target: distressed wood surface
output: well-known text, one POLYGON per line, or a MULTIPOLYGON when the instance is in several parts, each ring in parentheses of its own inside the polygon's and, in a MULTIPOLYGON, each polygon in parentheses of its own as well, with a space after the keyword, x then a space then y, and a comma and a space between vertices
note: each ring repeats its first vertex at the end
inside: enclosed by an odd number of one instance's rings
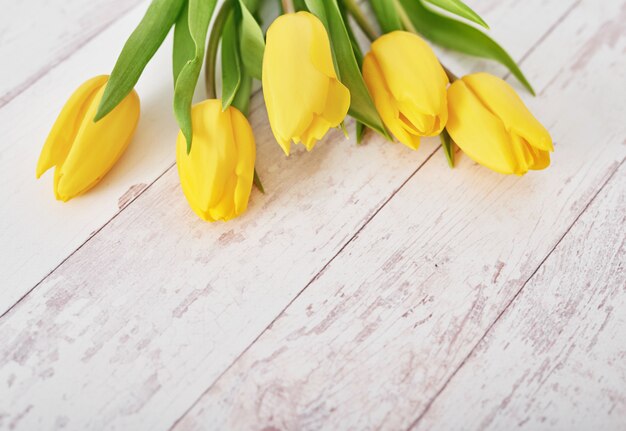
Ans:
POLYGON ((6 104, 64 60, 101 31, 138 4, 140 0, 66 0, 62 2, 46 1, 27 1, 3 2, 0 17, 0 51, 4 64, 0 69, 0 108, 6 104))
POLYGON ((626 167, 623 163, 617 172, 530 281, 505 313, 488 333, 423 416, 415 424, 415 430, 460 429, 500 430, 504 429, 617 430, 626 428, 626 274, 624 267, 626 260, 626 167))
MULTIPOLYGON (((108 70, 114 51, 112 44, 121 44, 144 10, 132 11, 0 110, 0 129, 15 145, 2 144, 0 179, 13 185, 3 188, 0 234, 3 244, 15 244, 18 254, 3 253, 2 272, 12 282, 0 298, 2 310, 9 310, 0 321, 0 423, 0 428, 72 428, 165 429, 179 420, 179 428, 218 428, 219 424, 313 428, 321 426, 409 426, 456 368, 583 210, 623 159, 624 112, 618 93, 606 86, 607 77, 623 74, 623 64, 614 62, 623 48, 620 21, 612 20, 622 3, 614 1, 598 6, 588 2, 536 1, 483 2, 477 8, 493 26, 495 35, 515 56, 543 96, 528 103, 553 133, 558 146, 553 169, 519 179, 500 177, 462 159, 458 170, 449 172, 435 140, 426 140, 417 153, 372 138, 360 149, 334 132, 310 154, 301 151, 285 160, 270 134, 260 97, 254 99, 252 121, 259 144, 259 165, 268 195, 253 194, 249 214, 229 224, 207 225, 197 220, 183 200, 172 164, 175 129, 170 113, 169 47, 151 65, 139 88, 144 108, 138 138, 120 164, 93 193, 66 206, 53 202, 48 184, 37 184, 23 173, 33 166, 49 124, 27 128, 22 114, 30 105, 51 123, 60 105, 40 106, 42 97, 62 101, 85 76, 108 70), (604 131, 586 126, 605 123, 604 131), (603 146, 588 150, 599 139, 603 146)), ((443 51, 443 58, 458 70, 503 70, 492 64, 453 57, 443 51)))
MULTIPOLYGON (((149 66, 138 86, 142 101, 142 116, 134 142, 118 164, 99 186, 85 196, 64 204, 55 201, 51 191, 51 172, 36 182, 33 172, 42 143, 64 100, 85 77, 108 71, 114 62, 117 51, 141 16, 144 8, 139 6, 125 18, 88 43, 73 55, 0 110, 0 134, 5 137, 0 143, 0 181, 7 186, 0 189, 0 198, 5 204, 0 209, 0 242, 13 245, 0 262, 0 274, 7 285, 0 298, 0 316, 117 214, 168 169, 172 168, 174 159, 173 144, 177 132, 171 113, 170 45, 166 43, 149 66)), ((508 3, 486 3, 481 11, 487 18, 506 23, 495 35, 519 58, 524 54, 524 46, 531 46, 566 8, 561 2, 536 0, 527 7, 508 3), (530 29, 523 22, 529 19, 536 10, 544 18, 530 29)), ((388 197, 414 169, 428 155, 423 152, 417 155, 403 153, 399 148, 390 149, 408 160, 398 161, 398 155, 393 163, 406 164, 397 177, 379 179, 387 182, 382 194, 388 197)), ((262 135, 256 137, 270 148, 268 158, 277 158, 272 138, 263 124, 266 120, 265 114, 259 114, 262 135)), ((372 201, 369 206, 377 208, 380 202, 372 201)), ((432 142, 423 147, 427 150, 434 148, 432 142)), ((177 201, 182 199, 180 193, 173 192, 177 201)), ((462 63, 469 70, 471 59, 462 63)), ((447 55, 451 63, 458 57, 447 55)), ((328 211, 340 212, 340 206, 328 211)), ((335 251, 330 250, 326 257, 330 258, 335 251)), ((328 138, 324 145, 333 145, 328 138)), ((485 63, 477 62, 480 69, 485 63)))
POLYGON ((171 43, 167 42, 148 66, 136 89, 141 96, 142 112, 135 139, 119 162, 100 184, 88 194, 64 204, 55 200, 52 188, 53 169, 39 180, 35 179, 35 168, 41 149, 49 130, 65 101, 78 85, 91 76, 109 73, 124 42, 145 11, 144 7, 138 7, 89 42, 0 109, 0 183, 4 184, 0 189, 0 242, 10 248, 0 261, 0 276, 3 281, 0 309, 0 316, 67 257, 78 248, 168 168, 173 165, 177 126, 171 115, 172 94, 171 61, 171 43))
MULTIPOLYGON (((532 106, 552 132, 558 145, 551 170, 519 178, 497 176, 463 158, 452 175, 445 167, 440 152, 419 170, 343 251, 179 421, 176 429, 183 430, 206 428, 225 429, 275 428, 280 429, 400 429, 412 426, 490 328, 518 294, 626 156, 624 112, 621 96, 603 84, 624 73, 623 62, 614 62, 626 45, 621 28, 623 4, 613 3, 598 11, 594 2, 579 2, 523 63, 542 95, 532 106), (558 49, 566 44, 577 49, 558 49), (588 124, 603 124, 600 130, 588 124)), ((611 368, 599 368, 596 375, 603 390, 615 391, 611 368)), ((623 387, 609 401, 623 405, 625 392, 623 387)), ((613 275, 607 282, 620 288, 624 277, 613 275)), ((625 237, 623 223, 611 228, 625 237)), ((474 388, 458 386, 459 396, 474 388)), ((507 430, 518 423, 501 420, 507 430)), ((459 408, 452 406, 449 414, 454 416, 459 408)), ((624 206, 611 209, 623 214, 624 206)), ((606 343, 620 343, 619 336, 606 343)), ((504 332, 502 343, 511 341, 504 332)), ((612 407, 604 403, 602 413, 612 407)), ((456 419, 463 425, 463 414, 456 419)), ((624 371, 623 362, 615 366, 624 371)), ((593 408, 597 401, 587 400, 593 408)))
MULTIPOLYGON (((172 168, 174 159, 173 144, 176 134, 176 126, 171 113, 170 45, 168 41, 148 67, 137 88, 142 98, 142 117, 133 143, 117 165, 101 184, 85 196, 64 204, 55 201, 51 191, 52 173, 48 173, 38 182, 33 173, 42 144, 64 101, 77 85, 89 76, 108 72, 127 36, 141 17, 147 3, 143 3, 122 20, 91 40, 0 110, 0 133, 4 138, 0 143, 0 181, 7 186, 0 189, 0 200, 5 203, 0 209, 0 242, 13 245, 0 262, 0 274, 6 285, 0 300, 0 316, 98 231, 167 170, 172 168)), ((477 8, 486 18, 507 24, 494 29, 494 34, 518 59, 525 54, 524 49, 539 39, 546 29, 566 7, 562 2, 534 0, 527 5, 493 2, 480 3, 477 8), (542 18, 531 28, 525 25, 536 11, 542 18)), ((502 67, 489 63, 442 53, 445 59, 458 70, 485 69, 501 73, 502 67)), ((391 178, 386 191, 387 195, 393 192, 399 183, 391 178)), ((420 163, 425 154, 407 156, 411 163, 420 163)), ((49 14, 63 16, 76 8, 68 8, 49 14)), ((401 174, 407 178, 415 164, 401 174)), ((40 62, 39 57, 29 57, 34 62, 40 62)), ((273 138, 266 133, 267 141, 272 142, 273 138)), ((14 45, 3 45, 11 50, 14 45)))

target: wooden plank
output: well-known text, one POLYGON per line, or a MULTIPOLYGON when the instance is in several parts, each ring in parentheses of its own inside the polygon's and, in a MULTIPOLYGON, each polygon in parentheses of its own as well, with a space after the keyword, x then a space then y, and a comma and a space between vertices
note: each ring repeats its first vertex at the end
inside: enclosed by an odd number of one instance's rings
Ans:
MULTIPOLYGON (((357 148, 336 132, 309 154, 300 151, 286 160, 271 138, 260 98, 256 97, 252 120, 260 147, 259 164, 268 195, 254 194, 249 213, 233 223, 209 225, 196 220, 181 196, 176 173, 173 168, 78 251, 0 321, 0 382, 7 382, 7 389, 0 393, 4 424, 16 421, 24 428, 61 421, 72 427, 158 428, 170 425, 308 283, 419 166, 437 146, 436 140, 426 140, 420 152, 411 152, 398 145, 385 144, 371 136, 367 145, 357 148)), ((519 12, 515 20, 539 13, 535 26, 522 28, 524 37, 509 36, 508 44, 530 47, 571 5, 562 3, 557 15, 554 6, 544 9, 544 2, 536 1, 532 13, 517 2, 502 2, 493 8, 513 8, 519 12)), ((154 133, 161 133, 167 128, 154 124, 154 133)))
MULTIPOLYGON (((146 2, 122 20, 88 43, 10 104, 0 110, 0 133, 4 138, 0 143, 0 181, 8 186, 0 189, 0 200, 6 203, 0 210, 0 243, 12 244, 11 251, 0 262, 0 276, 7 285, 0 299, 0 316, 65 259, 107 223, 169 168, 173 165, 174 157, 172 148, 177 129, 171 113, 170 68, 170 45, 168 41, 148 67, 138 87, 143 107, 138 133, 133 143, 120 162, 98 187, 85 196, 64 204, 55 201, 51 193, 51 172, 36 182, 33 176, 34 167, 44 140, 64 101, 77 85, 88 76, 107 72, 115 60, 117 53, 145 10, 146 2)), ((568 5, 558 1, 546 2, 534 0, 525 6, 485 2, 479 5, 484 16, 504 24, 494 35, 519 57, 523 56, 523 49, 537 39, 552 22, 549 17, 558 16, 568 5), (547 18, 531 29, 524 24, 536 10, 547 18)), ((474 62, 482 67, 484 63, 442 53, 456 70, 469 70, 474 62)), ((400 175, 404 180, 427 155, 422 153, 407 160, 406 169, 400 175)), ((401 182, 390 179, 386 194, 390 194, 401 182)), ((493 71, 502 71, 501 66, 491 65, 493 71)))
POLYGON ((618 171, 523 290, 426 412, 415 425, 416 430, 449 429, 469 429, 496 430, 517 428, 533 430, 544 429, 567 430, 617 430, 626 428, 626 313, 626 273, 623 266, 626 261, 626 166, 622 164, 618 171))
POLYGON ((88 77, 109 72, 124 42, 145 11, 145 7, 138 7, 41 78, 0 110, 0 183, 4 185, 0 189, 0 242, 5 250, 0 261, 0 276, 3 286, 0 302, 0 315, 112 218, 142 190, 172 165, 177 127, 171 112, 171 45, 168 41, 147 69, 137 88, 142 101, 142 114, 135 139, 121 160, 100 185, 88 194, 64 204, 54 200, 52 189, 53 170, 47 173, 38 182, 35 178, 35 168, 41 148, 49 130, 65 101, 76 87, 88 77))
POLYGON ((35 5, 33 1, 4 2, 0 19, 0 55, 3 60, 3 66, 0 70, 0 108, 6 104, 91 39, 139 3, 139 0, 67 0, 63 2, 38 1, 35 5))
MULTIPOLYGON (((581 2, 524 62, 542 96, 529 103, 555 136, 556 149, 552 168, 520 178, 498 176, 462 158, 459 167, 452 172, 446 170, 443 155, 438 152, 390 201, 324 271, 266 330, 176 425, 179 430, 203 429, 207 424, 216 429, 405 429, 420 415, 470 353, 481 337, 511 302, 626 156, 624 143, 626 110, 618 93, 605 84, 624 71, 620 60, 626 41, 621 33, 613 31, 623 25, 624 2, 581 2)), ((454 414, 459 407, 450 405, 446 413, 454 414)))

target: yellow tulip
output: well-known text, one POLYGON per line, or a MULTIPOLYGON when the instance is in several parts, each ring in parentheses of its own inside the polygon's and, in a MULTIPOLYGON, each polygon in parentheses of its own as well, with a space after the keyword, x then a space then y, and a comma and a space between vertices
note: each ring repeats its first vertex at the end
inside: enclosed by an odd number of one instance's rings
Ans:
POLYGON ((288 156, 290 151, 290 142, 303 143, 310 152, 317 140, 321 139, 331 127, 337 127, 346 116, 350 103, 350 92, 337 78, 333 63, 329 39, 324 27, 318 18, 306 11, 281 16, 274 21, 267 31, 266 47, 263 61, 262 80, 264 96, 271 128, 277 141, 288 156))
POLYGON ((446 95, 446 88, 449 82, 446 74, 429 45, 417 35, 403 31, 394 31, 380 37, 372 43, 370 52, 365 56, 363 66, 363 77, 381 117, 386 126, 400 142, 412 149, 418 149, 420 137, 438 135, 446 125, 448 115, 446 95))
POLYGON ((55 167, 54 180, 54 192, 58 200, 66 201, 84 193, 97 184, 113 166, 126 149, 134 133, 140 115, 140 104, 138 95, 134 90, 112 111, 97 123, 92 122, 109 76, 102 75, 88 80, 74 92, 63 108, 51 130, 40 154, 36 171, 37 179, 50 168, 55 167))
POLYGON ((511 86, 501 79, 486 73, 478 73, 463 77, 452 84, 448 91, 449 117, 447 128, 450 135, 456 143, 471 159, 499 173, 523 175, 529 170, 538 170, 546 168, 550 163, 549 152, 553 151, 552 140, 548 132, 529 111, 523 102, 511 86))
POLYGON ((187 151, 187 142, 182 132, 178 134, 176 154, 178 171, 182 188, 191 208, 203 220, 212 222, 219 220, 226 221, 234 218, 246 211, 253 181, 256 151, 254 138, 250 124, 244 115, 232 106, 223 112, 220 100, 211 99, 192 106, 193 142, 189 155, 187 151))

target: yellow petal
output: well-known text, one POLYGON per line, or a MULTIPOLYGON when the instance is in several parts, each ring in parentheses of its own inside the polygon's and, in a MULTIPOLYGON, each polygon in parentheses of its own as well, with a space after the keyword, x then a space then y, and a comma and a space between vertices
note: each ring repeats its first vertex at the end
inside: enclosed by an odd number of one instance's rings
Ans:
POLYGON ((448 79, 436 56, 428 44, 417 35, 403 31, 395 31, 382 36, 372 44, 372 50, 393 99, 397 101, 400 110, 418 129, 424 135, 438 134, 445 124, 444 117, 447 109, 446 104, 446 90, 448 79), (431 119, 419 119, 420 116, 440 118, 440 130, 431 130, 431 119), (407 105, 410 109, 406 110, 407 105), (425 128, 420 127, 424 124, 425 128))
POLYGON ((226 179, 219 170, 222 166, 224 173, 232 164, 232 160, 229 164, 229 154, 224 150, 232 140, 232 130, 230 126, 230 114, 222 111, 218 100, 207 100, 192 107, 193 143, 191 151, 187 156, 187 145, 183 134, 179 133, 177 144, 177 161, 182 188, 193 210, 205 220, 214 221, 209 212, 209 208, 217 204, 221 199, 226 179))
POLYGON ((448 82, 447 76, 429 45, 417 35, 402 31, 396 31, 384 35, 372 43, 372 50, 366 55, 363 67, 363 77, 384 123, 398 140, 410 148, 417 149, 421 136, 434 136, 439 134, 445 126, 448 115, 446 89, 448 82))
POLYGON ((324 109, 317 114, 325 119, 329 123, 329 127, 337 127, 345 118, 350 106, 351 97, 348 89, 340 82, 336 79, 330 79, 329 82, 324 109))
POLYGON ((288 156, 291 142, 307 141, 310 147, 327 132, 329 127, 336 127, 343 119, 348 112, 350 98, 349 91, 337 79, 333 64, 328 36, 320 20, 308 12, 282 15, 274 21, 268 30, 266 47, 263 63, 263 88, 270 124, 276 139, 288 156), (317 119, 322 117, 330 124, 322 134, 317 119), (313 128, 317 133, 310 133, 313 128))
POLYGON ((106 116, 94 124, 93 119, 105 88, 103 85, 90 101, 81 124, 65 160, 61 166, 57 165, 58 177, 56 192, 59 199, 66 201, 85 192, 98 183, 113 166, 126 149, 131 140, 139 120, 140 108, 140 102, 137 94, 134 90, 114 109, 106 116))
POLYGON ((263 73, 263 88, 272 128, 279 142, 289 141, 292 137, 300 135, 311 123, 314 111, 321 111, 327 91, 328 78, 312 65, 311 58, 314 50, 313 29, 306 13, 280 15, 268 29, 266 49, 264 54, 263 73))
POLYGON ((325 108, 321 113, 314 113, 313 119, 307 128, 302 132, 300 136, 294 136, 294 141, 303 143, 309 152, 311 151, 317 141, 322 139, 331 127, 337 127, 345 117, 350 105, 350 94, 346 87, 338 81, 332 78, 329 83, 325 108))
POLYGON ((301 136, 296 137, 294 141, 303 143, 307 149, 307 151, 311 151, 318 140, 322 139, 329 129, 331 124, 323 118, 316 115, 309 126, 306 130, 302 132, 301 136))
POLYGON ((256 147, 253 133, 250 124, 244 115, 238 110, 233 108, 231 111, 231 116, 234 134, 234 140, 238 150, 238 158, 236 168, 237 182, 234 194, 235 216, 243 213, 246 211, 253 182, 256 153, 256 147))
POLYGON ((86 112, 97 92, 108 81, 108 76, 102 75, 93 78, 82 84, 70 97, 62 109, 53 126, 44 144, 37 164, 36 173, 37 179, 50 168, 59 165, 63 163, 75 138, 86 112))
POLYGON ((365 56, 363 64, 363 76, 366 84, 373 99, 377 110, 386 126, 399 141, 408 147, 415 150, 419 147, 420 139, 417 130, 406 117, 401 114, 388 88, 381 70, 373 53, 371 52, 365 56))
POLYGON ((478 73, 461 78, 489 110, 496 113, 503 123, 506 129, 524 138, 528 144, 538 149, 546 151, 553 151, 552 139, 543 125, 532 115, 519 96, 509 84, 497 77, 487 73, 478 73))
POLYGON ((518 174, 524 169, 520 167, 513 149, 513 145, 511 137, 504 127, 503 122, 484 106, 462 80, 457 80, 448 89, 449 116, 446 128, 453 139, 463 152, 475 161, 497 172, 505 174, 518 174))
POLYGON ((229 220, 243 213, 246 209, 252 185, 255 157, 255 145, 251 127, 243 114, 231 106, 225 111, 221 111, 221 102, 217 100, 207 100, 192 107, 193 143, 191 152, 187 154, 185 137, 180 132, 177 142, 177 165, 182 189, 191 207, 198 216, 207 221, 229 220))
POLYGON ((529 146, 529 150, 533 155, 533 163, 529 167, 529 169, 536 170, 541 170, 547 168, 550 164, 550 152, 542 150, 529 146))
POLYGON ((303 17, 309 21, 311 31, 310 50, 310 59, 312 66, 325 76, 329 78, 337 79, 337 77, 332 58, 331 49, 329 38, 323 23, 313 14, 306 12, 299 12, 296 16, 303 17))

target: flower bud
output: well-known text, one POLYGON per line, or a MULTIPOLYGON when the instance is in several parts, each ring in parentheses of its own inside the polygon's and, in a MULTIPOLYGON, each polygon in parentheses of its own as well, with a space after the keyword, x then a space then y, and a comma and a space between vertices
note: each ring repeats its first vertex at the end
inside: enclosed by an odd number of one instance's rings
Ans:
POLYGON ((403 31, 394 31, 380 37, 372 43, 370 52, 365 56, 363 66, 363 77, 375 103, 377 109, 386 126, 400 142, 412 149, 418 149, 421 136, 434 136, 439 134, 445 126, 448 116, 446 94, 446 88, 449 82, 444 70, 429 45, 417 35, 403 31))
POLYGON ((51 130, 40 155, 36 171, 37 179, 50 168, 55 167, 54 182, 54 192, 58 200, 67 201, 87 191, 98 183, 114 165, 130 143, 139 119, 140 109, 139 97, 134 90, 107 115, 95 124, 93 120, 109 76, 98 76, 87 81, 74 92, 63 108, 51 130))
POLYGON ((254 138, 250 124, 244 115, 232 106, 223 112, 220 100, 210 99, 192 106, 193 143, 190 152, 187 154, 187 142, 181 131, 177 140, 176 157, 181 186, 191 208, 203 220, 212 222, 218 220, 227 221, 241 215, 247 208, 253 181, 256 151, 254 138))
POLYGON ((550 163, 549 152, 553 151, 552 140, 549 133, 529 111, 523 102, 510 85, 503 80, 487 73, 476 73, 455 81, 448 90, 449 117, 447 129, 454 142, 473 160, 499 173, 523 175, 529 170, 538 170, 546 168, 550 163))
POLYGON ((263 91, 270 124, 275 138, 288 156, 290 151, 290 142, 303 143, 310 152, 317 140, 321 139, 331 127, 336 127, 344 120, 350 105, 350 92, 338 79, 334 68, 329 39, 324 27, 318 18, 306 11, 279 16, 267 30, 266 48, 264 53, 262 77, 263 91))

